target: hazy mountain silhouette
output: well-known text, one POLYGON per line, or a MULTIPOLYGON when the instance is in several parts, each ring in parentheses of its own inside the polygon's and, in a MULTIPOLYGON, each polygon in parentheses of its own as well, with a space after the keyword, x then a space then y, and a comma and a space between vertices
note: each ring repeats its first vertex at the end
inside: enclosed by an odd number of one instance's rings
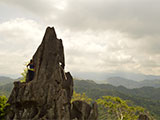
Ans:
POLYGON ((160 79, 150 80, 145 80, 137 82, 137 81, 124 78, 120 77, 111 77, 107 79, 104 83, 106 83, 110 84, 114 86, 123 86, 127 88, 139 88, 147 86, 150 87, 160 88, 160 79))

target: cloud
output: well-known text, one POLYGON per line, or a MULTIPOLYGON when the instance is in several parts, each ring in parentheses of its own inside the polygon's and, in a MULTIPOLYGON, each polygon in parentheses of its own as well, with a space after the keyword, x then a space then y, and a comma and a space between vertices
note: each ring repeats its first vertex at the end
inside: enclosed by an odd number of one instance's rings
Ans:
POLYGON ((160 67, 158 62, 160 59, 159 43, 158 39, 152 40, 152 37, 148 37, 138 38, 136 39, 131 37, 126 34, 116 31, 109 30, 101 32, 99 32, 91 30, 75 32, 69 31, 59 30, 58 28, 58 36, 61 36, 62 40, 64 38, 63 42, 64 42, 65 51, 66 55, 67 69, 71 71, 79 73, 83 72, 83 73, 87 72, 98 73, 107 73, 119 71, 134 73, 153 74, 158 76, 159 72, 160 67))
MULTIPOLYGON (((19 8, 24 14, 24 19, 19 19, 9 20, 0 24, 0 33, 1 57, 4 53, 8 55, 7 60, 9 57, 9 52, 11 57, 20 55, 14 62, 8 61, 7 67, 10 62, 13 63, 24 61, 30 57, 38 46, 44 33, 44 26, 54 25, 57 31, 57 35, 64 40, 65 53, 66 53, 67 70, 72 71, 75 73, 81 72, 104 73, 118 71, 132 72, 136 73, 153 74, 158 75, 160 70, 159 59, 160 61, 160 46, 159 41, 160 37, 159 33, 160 29, 159 25, 160 17, 160 12, 159 1, 155 0, 150 1, 148 0, 140 0, 142 1, 134 0, 98 0, 100 1, 92 0, 64 0, 60 1, 56 0, 35 0, 33 1, 29 0, 25 1, 17 0, 8 1, 10 0, 0 1, 1 3, 15 7, 17 12, 19 8), (27 43, 32 39, 33 43, 27 43), (30 18, 29 13, 34 18, 30 18)), ((4 58, 3 62, 5 62, 4 58)))
MULTIPOLYGON (((36 17, 40 19, 42 19, 42 21, 47 21, 49 19, 54 19, 56 18, 59 11, 63 9, 66 5, 64 1, 64 0, 59 1, 57 0, 33 0, 35 1, 31 0, 24 1, 20 0, 11 0, 13 1, 8 0, 2 1, 4 0, 0 0, 1 3, 6 4, 11 6, 11 5, 18 9, 24 11, 22 12, 27 12, 27 11, 31 13, 29 14, 32 14, 36 17)), ((27 17, 29 17, 28 15, 27 17)))
MULTIPOLYGON (((160 56, 158 49, 159 45, 157 40, 151 41, 151 37, 141 38, 135 40, 126 34, 122 33, 118 31, 107 30, 100 32, 95 31, 91 30, 81 31, 77 31, 73 33, 72 30, 56 29, 58 37, 62 38, 63 40, 65 50, 66 62, 66 69, 72 72, 76 75, 82 73, 104 73, 112 73, 118 71, 129 72, 134 73, 153 74, 157 75, 160 68, 159 64, 160 56), (156 44, 157 50, 154 50, 156 44), (148 40, 148 42, 145 41, 148 40)), ((0 63, 1 69, 0 73, 3 74, 12 73, 16 74, 21 73, 22 69, 24 68, 23 64, 30 59, 36 50, 42 39, 44 34, 44 28, 36 22, 32 20, 24 19, 14 19, 0 24, 0 32, 1 36, 0 45, 1 46, 0 51, 0 63)))
POLYGON ((151 1, 141 0, 142 1, 134 0, 129 0, 131 1, 124 0, 118 1, 120 0, 98 0, 100 1, 92 0, 81 0, 73 1, 75 0, 70 0, 67 2, 67 6, 65 10, 61 11, 61 13, 57 15, 56 22, 63 26, 64 26, 70 29, 78 30, 82 30, 82 31, 87 29, 98 30, 114 30, 127 33, 128 34, 132 35, 132 37, 142 37, 148 35, 148 36, 159 35, 160 28, 157 26, 158 22, 160 19, 159 4, 160 2, 156 0, 151 1))
POLYGON ((147 0, 129 0, 131 1, 125 0, 98 0, 100 1, 94 0, 64 0, 60 1, 56 0, 45 0, 47 1, 41 0, 29 0, 25 1, 17 0, 8 1, 10 0, 5 0, 4 3, 11 4, 18 6, 33 13, 41 18, 41 19, 44 23, 55 24, 64 28, 78 30, 82 30, 82 31, 87 29, 98 30, 114 30, 124 32, 129 34, 133 36, 134 37, 140 37, 148 35, 159 35, 160 28, 159 28, 157 24, 159 23, 160 17, 160 6, 159 8, 160 1, 154 0, 151 1, 147 0))
POLYGON ((41 32, 41 27, 36 22, 32 20, 20 19, 14 19, 16 20, 12 20, 4 22, 0 24, 0 35, 1 33, 0 40, 0 64, 1 69, 0 72, 1 74, 5 74, 9 73, 12 74, 17 74, 22 72, 24 67, 23 64, 28 61, 30 59, 37 48, 42 38, 43 34, 42 30, 41 32))

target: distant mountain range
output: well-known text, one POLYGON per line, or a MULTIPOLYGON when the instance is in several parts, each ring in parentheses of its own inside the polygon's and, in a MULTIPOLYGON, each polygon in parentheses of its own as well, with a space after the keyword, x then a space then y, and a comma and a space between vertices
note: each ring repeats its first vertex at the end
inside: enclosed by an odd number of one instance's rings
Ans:
MULTIPOLYGON (((108 84, 98 84, 91 80, 76 80, 74 81, 75 89, 76 90, 78 90, 78 92, 82 92, 80 93, 90 90, 98 89, 97 90, 101 91, 98 95, 102 94, 100 95, 102 96, 106 94, 106 93, 110 93, 107 95, 121 95, 123 96, 124 94, 128 96, 132 96, 131 95, 138 97, 147 98, 147 99, 160 100, 160 88, 149 87, 145 87, 139 88, 129 89, 123 86, 118 86, 118 87, 108 84), (122 94, 119 94, 120 93, 122 94)), ((93 92, 95 98, 96 98, 96 94, 93 92)))
POLYGON ((4 95, 8 97, 10 94, 13 87, 13 82, 17 79, 8 78, 10 77, 0 76, 0 95, 4 95))
POLYGON ((0 96, 4 95, 8 97, 9 97, 10 94, 14 86, 13 83, 7 83, 9 84, 1 85, 0 88, 0 96))
POLYGON ((0 86, 3 85, 10 83, 15 81, 16 80, 9 77, 1 76, 0 77, 0 86))
POLYGON ((103 81, 104 80, 106 80, 106 78, 115 77, 113 76, 118 76, 122 78, 130 79, 136 81, 142 81, 147 79, 150 80, 160 79, 160 75, 147 75, 139 73, 124 72, 118 71, 112 73, 100 72, 96 73, 98 72, 77 72, 79 73, 72 71, 73 76, 76 78, 80 78, 85 79, 94 80, 99 83, 103 81))
POLYGON ((104 80, 104 83, 112 84, 110 85, 117 86, 123 86, 127 88, 134 88, 149 87, 160 88, 160 79, 150 80, 145 80, 137 82, 137 81, 124 78, 120 77, 112 77, 108 78, 105 82, 104 80))

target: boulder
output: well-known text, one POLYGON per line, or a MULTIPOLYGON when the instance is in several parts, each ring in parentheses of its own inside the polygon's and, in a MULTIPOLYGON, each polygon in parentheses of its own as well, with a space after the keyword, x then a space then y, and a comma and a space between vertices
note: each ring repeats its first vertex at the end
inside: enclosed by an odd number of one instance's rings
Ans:
POLYGON ((97 120, 98 118, 98 110, 97 103, 92 103, 92 106, 87 103, 83 101, 77 100, 78 101, 73 101, 71 107, 71 119, 74 120, 97 120))

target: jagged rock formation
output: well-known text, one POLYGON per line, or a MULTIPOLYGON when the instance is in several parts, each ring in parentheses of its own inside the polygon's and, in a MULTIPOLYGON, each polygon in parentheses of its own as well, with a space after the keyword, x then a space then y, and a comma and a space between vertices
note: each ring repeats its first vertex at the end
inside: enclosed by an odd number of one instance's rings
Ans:
MULTIPOLYGON (((9 111, 6 116, 5 120, 61 120, 71 120, 71 104, 70 102, 72 97, 73 91, 73 79, 70 73, 65 73, 64 71, 65 65, 64 52, 63 47, 62 40, 57 38, 54 28, 47 27, 43 40, 33 57, 33 62, 36 70, 35 71, 35 75, 33 80, 29 82, 25 83, 16 82, 14 83, 14 87, 8 101, 9 105, 10 103, 9 111)), ((95 116, 92 114, 96 111, 91 109, 89 115, 90 116, 95 116)), ((85 119, 81 118, 83 119, 78 119, 81 120, 89 120, 89 118, 85 119)), ((97 106, 92 108, 97 109, 97 106)), ((85 116, 84 113, 83 116, 85 116)))
POLYGON ((34 64, 36 69, 34 78, 31 82, 27 83, 14 82, 15 86, 8 101, 11 105, 10 109, 11 109, 10 113, 7 115, 7 119, 40 119, 47 119, 64 120, 62 119, 69 120, 70 118, 70 102, 72 94, 73 88, 73 84, 69 84, 69 88, 68 88, 63 85, 67 82, 73 83, 73 81, 72 77, 69 73, 65 74, 63 69, 65 65, 64 59, 64 55, 62 41, 61 39, 57 39, 56 34, 54 28, 50 28, 48 27, 46 31, 45 35, 41 44, 33 57, 34 64))

